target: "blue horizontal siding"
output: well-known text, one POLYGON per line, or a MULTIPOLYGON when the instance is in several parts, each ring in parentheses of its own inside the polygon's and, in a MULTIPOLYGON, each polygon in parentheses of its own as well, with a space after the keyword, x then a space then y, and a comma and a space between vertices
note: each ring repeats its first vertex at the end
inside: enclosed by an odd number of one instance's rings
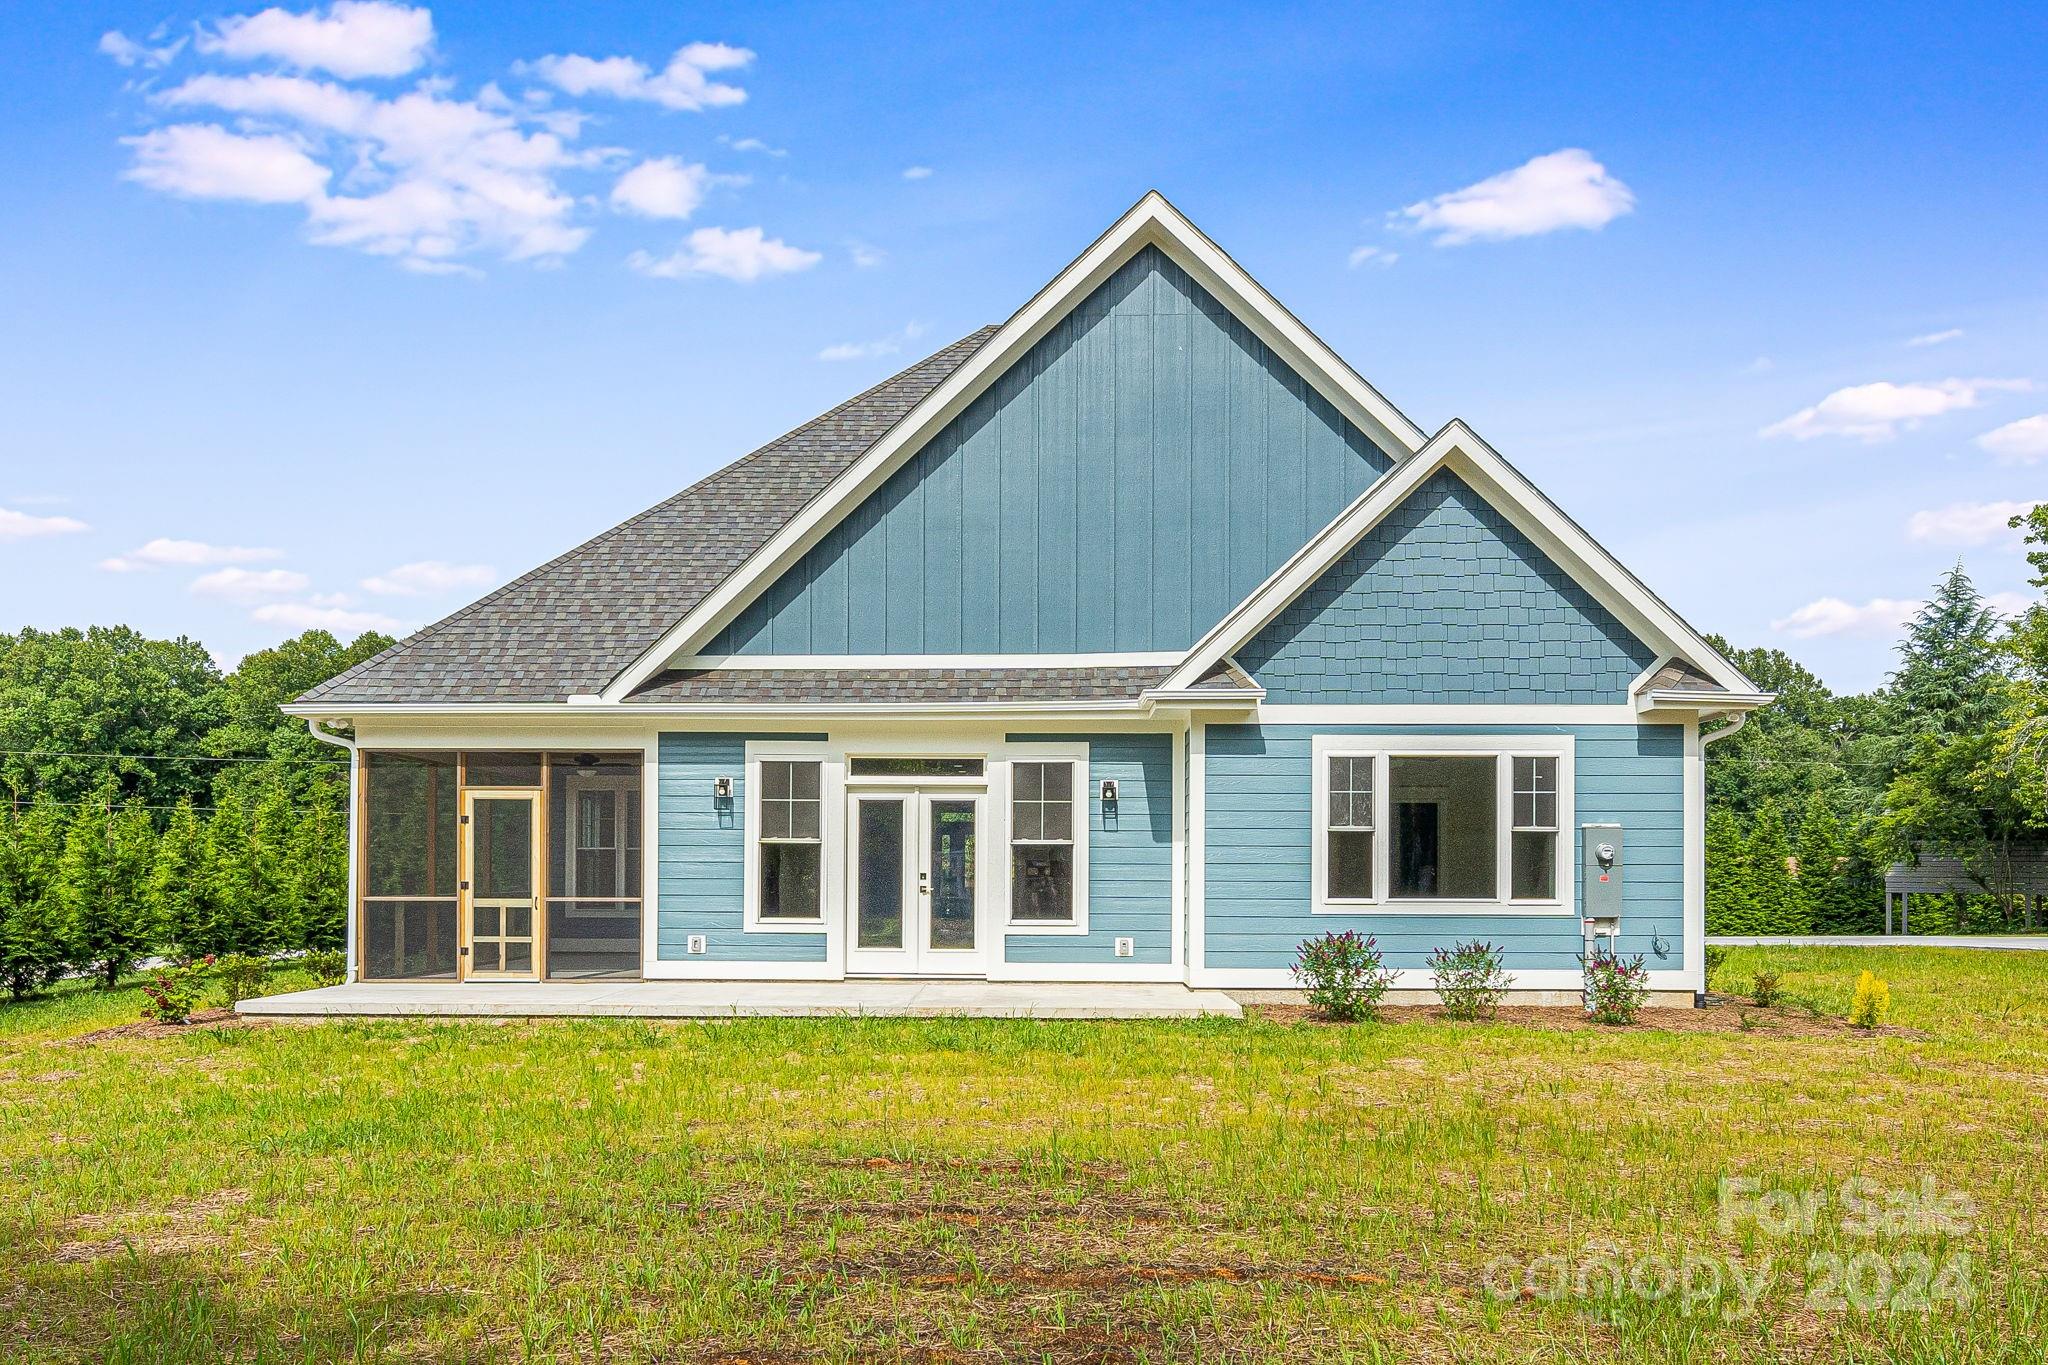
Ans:
POLYGON ((705 733, 663 733, 659 744, 657 959, 705 962, 822 962, 826 956, 825 933, 749 933, 744 931, 745 832, 745 746, 750 739, 825 740, 825 735, 705 733), (686 953, 688 935, 706 934, 708 955, 694 958, 686 953), (733 778, 734 797, 719 802, 712 793, 718 776, 733 778))
MULTIPOLYGON (((1504 947, 1511 970, 1577 969, 1581 941, 1577 915, 1312 915, 1312 742, 1315 735, 1569 734, 1575 737, 1575 824, 1612 821, 1625 827, 1622 948, 1625 954, 1642 953, 1653 970, 1675 970, 1683 966, 1683 728, 1676 726, 1211 726, 1206 732, 1204 848, 1206 965, 1219 968, 1283 968, 1291 965, 1302 939, 1349 928, 1375 936, 1393 968, 1425 968, 1431 949, 1478 936, 1504 947)), ((1568 855, 1576 868, 1580 856, 1575 835, 1568 855)))
POLYGON ((1276 704, 1605 703, 1623 700, 1631 683, 1656 655, 1465 482, 1441 470, 1421 485, 1235 655, 1276 704))
POLYGON ((1126 263, 720 632, 706 652, 766 654, 1146 651, 1187 648, 1391 466, 1392 460, 1165 255, 1149 247, 1126 263))
POLYGON ((1008 963, 1167 963, 1172 956, 1172 813, 1175 796, 1172 772, 1171 735, 1068 735, 1018 734, 1009 736, 1012 742, 1086 742, 1090 748, 1087 781, 1089 814, 1088 933, 1076 935, 1005 934, 1004 955, 1008 963), (1116 779, 1119 797, 1112 816, 1098 797, 1102 780, 1116 779), (1115 958, 1114 939, 1123 935, 1134 938, 1135 958, 1115 958))

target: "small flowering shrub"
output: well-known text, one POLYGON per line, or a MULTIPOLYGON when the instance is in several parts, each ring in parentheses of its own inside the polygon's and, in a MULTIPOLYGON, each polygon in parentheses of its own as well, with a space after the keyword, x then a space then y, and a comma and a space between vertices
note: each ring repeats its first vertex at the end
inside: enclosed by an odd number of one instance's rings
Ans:
POLYGON ((1385 967, 1374 937, 1361 937, 1353 930, 1306 940, 1300 946, 1292 972, 1305 990, 1310 1004, 1325 1018, 1336 1022, 1377 1019, 1381 1001, 1391 987, 1395 975, 1385 967))
POLYGON ((1859 976, 1848 1017, 1850 1024, 1867 1029, 1872 1029, 1884 1023, 1889 1011, 1890 1001, 1888 983, 1865 969, 1859 976))
POLYGON ((1439 947, 1432 952, 1431 963, 1434 988, 1449 1018, 1468 1021, 1491 1017, 1506 994, 1510 978, 1504 967, 1504 950, 1486 942, 1474 940, 1447 949, 1439 947))
POLYGON ((1599 954, 1587 965, 1586 1006, 1591 1019, 1600 1024, 1625 1025, 1634 1023, 1648 996, 1648 970, 1640 953, 1627 962, 1605 954, 1599 954))
POLYGON ((214 961, 213 975, 222 987, 225 995, 225 1003, 230 1006, 242 1000, 260 996, 273 964, 268 958, 237 953, 222 956, 214 961))
POLYGON ((151 972, 143 987, 145 999, 141 1012, 143 1018, 166 1024, 182 1024, 187 1022, 199 1002, 204 974, 213 959, 207 958, 189 965, 158 968, 151 972))

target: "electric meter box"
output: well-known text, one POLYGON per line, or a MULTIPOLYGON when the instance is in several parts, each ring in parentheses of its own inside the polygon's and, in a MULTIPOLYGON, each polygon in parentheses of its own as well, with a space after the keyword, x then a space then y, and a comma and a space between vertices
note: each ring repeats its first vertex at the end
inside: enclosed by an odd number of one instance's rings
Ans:
POLYGON ((1610 920, 1618 922, 1622 913, 1623 859, 1623 828, 1618 824, 1589 824, 1581 825, 1581 884, 1583 904, 1582 915, 1589 920, 1610 920))

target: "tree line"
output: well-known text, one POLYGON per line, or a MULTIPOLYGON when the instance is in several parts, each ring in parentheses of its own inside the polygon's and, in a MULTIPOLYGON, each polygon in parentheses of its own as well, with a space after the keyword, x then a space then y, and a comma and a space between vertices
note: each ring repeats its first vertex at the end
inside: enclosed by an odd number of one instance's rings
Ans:
POLYGON ((141 958, 333 948, 342 942, 347 877, 345 756, 278 711, 278 704, 392 643, 369 633, 346 645, 318 629, 248 657, 224 672, 195 640, 153 640, 123 626, 0 634, 0 985, 18 997, 76 971, 112 984, 141 958))
POLYGON ((1905 628, 1886 685, 1866 694, 1839 695, 1781 650, 1723 648, 1748 675, 1779 699, 1707 753, 1707 926, 1710 933, 1747 934, 1872 932, 1883 930, 1883 876, 1888 867, 1930 856, 1959 857, 1969 871, 1970 889, 1954 896, 1915 898, 1914 927, 1927 931, 1966 932, 2042 928, 2007 880, 2009 851, 2048 840, 2048 802, 2043 770, 2048 761, 2048 504, 2011 521, 2022 536, 2032 587, 2045 595, 2008 619, 1989 610, 1960 562, 1945 574, 1905 628))

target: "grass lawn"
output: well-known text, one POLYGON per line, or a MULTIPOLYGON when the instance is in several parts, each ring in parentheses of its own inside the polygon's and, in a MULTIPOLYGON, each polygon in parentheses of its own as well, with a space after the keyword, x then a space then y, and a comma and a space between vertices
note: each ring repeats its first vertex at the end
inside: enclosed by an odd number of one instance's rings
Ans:
POLYGON ((1028 1360, 1331 1359, 1476 1361, 2041 1360, 2048 1335, 2048 959, 2041 955, 1889 948, 1736 950, 1715 983, 1735 991, 1768 962, 1794 997, 1840 1016, 1862 966, 1891 981, 1894 1028, 1875 1035, 1818 1026, 1796 1006, 1713 1032, 1420 1022, 1338 1028, 1262 1020, 1172 1023, 754 1020, 720 1024, 603 1021, 287 1024, 87 1037, 135 1017, 139 992, 79 989, 0 1013, 0 1356, 28 1360, 1028 1360), (1855 1227, 1884 1190, 1899 1196, 1889 1228, 1855 1227), (1724 1220, 1723 1178, 1755 1180, 1754 1191, 1724 1220))

